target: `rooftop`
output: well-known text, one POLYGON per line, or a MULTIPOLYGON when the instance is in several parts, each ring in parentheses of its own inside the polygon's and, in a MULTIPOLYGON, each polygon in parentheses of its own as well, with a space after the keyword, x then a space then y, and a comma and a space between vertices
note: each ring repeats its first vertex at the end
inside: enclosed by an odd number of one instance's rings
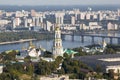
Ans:
POLYGON ((78 53, 74 51, 69 49, 66 49, 64 52, 70 55, 71 54, 75 54, 78 53))
POLYGON ((95 66, 99 64, 102 66, 106 67, 109 66, 116 66, 120 65, 120 60, 119 62, 120 58, 120 54, 105 54, 103 55, 99 55, 85 56, 75 57, 74 59, 80 60, 81 61, 87 64, 90 64, 91 66, 95 66))

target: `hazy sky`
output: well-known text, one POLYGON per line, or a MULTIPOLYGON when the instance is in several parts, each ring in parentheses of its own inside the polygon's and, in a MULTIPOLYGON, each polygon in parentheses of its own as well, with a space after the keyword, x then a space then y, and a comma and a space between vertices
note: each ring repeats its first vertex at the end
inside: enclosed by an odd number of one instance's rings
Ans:
POLYGON ((0 0, 0 5, 92 5, 90 4, 94 5, 93 4, 97 5, 106 4, 112 4, 113 5, 120 4, 120 0, 0 0))

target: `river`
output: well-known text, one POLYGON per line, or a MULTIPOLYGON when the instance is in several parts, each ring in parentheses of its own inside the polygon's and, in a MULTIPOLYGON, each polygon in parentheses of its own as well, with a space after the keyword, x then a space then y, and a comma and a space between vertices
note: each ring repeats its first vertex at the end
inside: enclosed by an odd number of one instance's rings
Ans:
MULTIPOLYGON (((73 48, 77 47, 84 46, 88 45, 93 44, 91 41, 91 37, 84 37, 84 43, 81 42, 81 40, 80 36, 74 36, 74 41, 71 40, 71 36, 67 35, 66 37, 65 35, 65 41, 64 39, 62 43, 64 48, 73 48)), ((8 50, 20 50, 23 48, 21 47, 28 48, 29 44, 29 42, 22 42, 20 43, 8 44, 0 45, 0 52, 2 52, 8 50)), ((40 47, 40 46, 50 51, 52 50, 53 40, 40 40, 38 41, 33 41, 33 43, 36 47, 40 47)), ((94 40, 96 41, 94 43, 99 44, 103 43, 102 42, 102 38, 96 37, 94 40)), ((115 34, 111 33, 113 34, 95 34, 97 35, 101 35, 116 36, 120 36, 120 33, 113 33, 115 34)), ((109 38, 105 38, 105 40, 108 44, 110 42, 109 38)), ((117 44, 117 39, 113 39, 113 44, 117 44)))

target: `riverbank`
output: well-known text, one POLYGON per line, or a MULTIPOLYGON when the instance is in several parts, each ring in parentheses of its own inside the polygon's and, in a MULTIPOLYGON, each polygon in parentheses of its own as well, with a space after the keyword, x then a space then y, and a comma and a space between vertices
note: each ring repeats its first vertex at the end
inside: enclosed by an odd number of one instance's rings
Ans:
POLYGON ((52 34, 46 33, 42 33, 30 31, 24 31, 20 32, 4 32, 0 33, 0 40, 1 44, 3 42, 8 42, 8 43, 12 41, 18 41, 22 39, 24 40, 25 39, 33 39, 42 40, 46 40, 53 39, 54 36, 52 34))
POLYGON ((23 42, 27 42, 37 40, 35 39, 21 39, 17 41, 13 41, 9 42, 11 41, 7 42, 1 42, 0 45, 9 44, 19 43, 23 42))

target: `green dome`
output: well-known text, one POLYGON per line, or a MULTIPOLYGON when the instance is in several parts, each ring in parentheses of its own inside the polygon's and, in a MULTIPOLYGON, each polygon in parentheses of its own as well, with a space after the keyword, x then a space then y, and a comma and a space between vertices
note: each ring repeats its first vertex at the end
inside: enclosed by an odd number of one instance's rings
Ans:
POLYGON ((68 49, 67 48, 64 52, 68 54, 68 55, 73 54, 79 53, 72 50, 68 49))

